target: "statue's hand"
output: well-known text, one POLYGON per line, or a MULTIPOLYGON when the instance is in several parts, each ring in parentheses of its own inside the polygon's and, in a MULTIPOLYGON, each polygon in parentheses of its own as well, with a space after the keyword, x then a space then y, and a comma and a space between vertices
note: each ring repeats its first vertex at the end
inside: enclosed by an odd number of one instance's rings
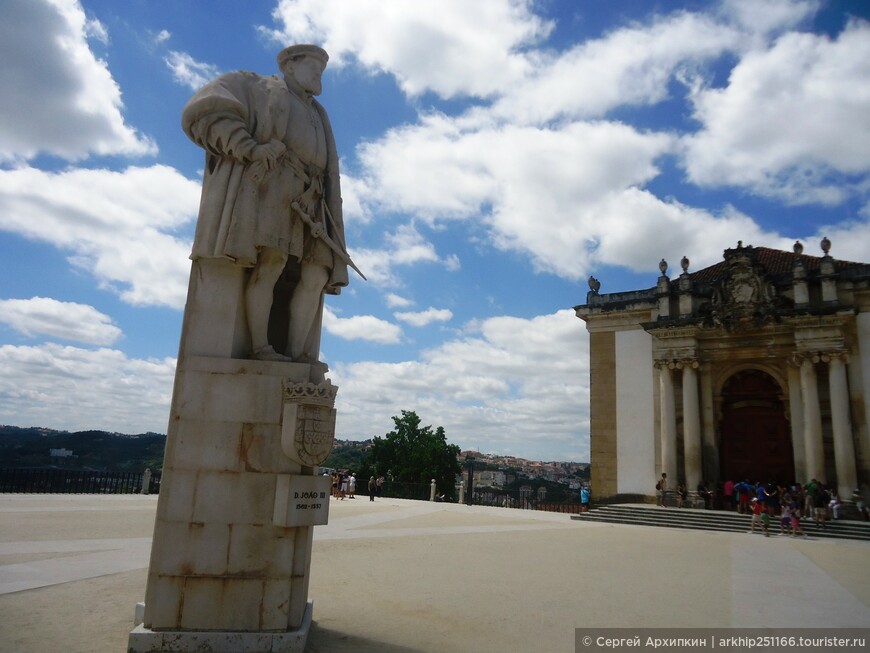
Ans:
POLYGON ((314 238, 320 238, 324 232, 322 226, 319 224, 315 223, 310 226, 311 233, 314 238))
POLYGON ((257 145, 252 152, 251 157, 255 163, 260 163, 267 173, 276 167, 278 159, 283 155, 286 150, 286 146, 282 142, 273 139, 269 143, 265 144, 257 145))

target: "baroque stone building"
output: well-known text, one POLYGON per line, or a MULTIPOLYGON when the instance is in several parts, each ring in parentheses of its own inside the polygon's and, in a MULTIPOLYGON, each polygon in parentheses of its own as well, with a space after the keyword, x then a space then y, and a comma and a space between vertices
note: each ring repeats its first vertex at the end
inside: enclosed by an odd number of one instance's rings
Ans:
POLYGON ((585 321, 589 334, 592 486, 598 498, 629 499, 653 495, 656 479, 665 471, 673 487, 679 478, 693 491, 702 479, 712 484, 730 480, 805 482, 813 478, 836 487, 845 501, 857 486, 870 484, 870 435, 867 412, 870 401, 870 264, 835 260, 829 253, 831 243, 826 237, 821 244, 823 256, 809 256, 797 242, 793 252, 742 245, 725 250, 722 262, 692 273, 687 257, 681 261, 682 273, 674 280, 667 276, 668 264, 662 259, 657 285, 645 290, 600 294, 600 282, 590 276, 586 303, 575 307, 576 315, 585 321))

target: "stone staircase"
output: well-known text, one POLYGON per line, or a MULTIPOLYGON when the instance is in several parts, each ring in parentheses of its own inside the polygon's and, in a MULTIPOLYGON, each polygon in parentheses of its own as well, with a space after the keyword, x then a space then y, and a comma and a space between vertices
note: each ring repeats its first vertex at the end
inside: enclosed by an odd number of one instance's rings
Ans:
MULTIPOLYGON (((750 516, 728 511, 695 509, 663 508, 648 504, 609 504, 595 508, 586 513, 570 516, 574 520, 688 529, 730 532, 747 532, 750 527, 750 516)), ((825 529, 821 528, 808 519, 801 519, 801 527, 809 538, 849 539, 870 541, 870 522, 840 519, 828 521, 825 529)), ((771 518, 770 532, 772 536, 778 535, 780 531, 779 518, 771 518)))

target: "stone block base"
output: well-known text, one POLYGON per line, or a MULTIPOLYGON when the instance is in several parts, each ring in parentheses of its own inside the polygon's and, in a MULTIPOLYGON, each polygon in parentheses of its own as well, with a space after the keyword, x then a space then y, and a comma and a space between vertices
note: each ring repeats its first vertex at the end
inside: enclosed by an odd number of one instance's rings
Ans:
POLYGON ((129 635, 128 644, 128 653, 186 653, 190 652, 205 653, 303 653, 305 648, 312 621, 313 609, 313 602, 308 601, 302 622, 298 629, 288 632, 190 631, 157 631, 146 628, 140 623, 129 635))

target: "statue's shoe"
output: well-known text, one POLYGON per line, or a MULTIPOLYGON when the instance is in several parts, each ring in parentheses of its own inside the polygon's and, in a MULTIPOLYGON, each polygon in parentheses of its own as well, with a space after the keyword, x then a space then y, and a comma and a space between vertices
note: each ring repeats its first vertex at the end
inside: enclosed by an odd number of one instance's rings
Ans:
POLYGON ((292 362, 292 359, 276 352, 270 344, 253 353, 252 358, 256 360, 266 361, 287 362, 292 362))

